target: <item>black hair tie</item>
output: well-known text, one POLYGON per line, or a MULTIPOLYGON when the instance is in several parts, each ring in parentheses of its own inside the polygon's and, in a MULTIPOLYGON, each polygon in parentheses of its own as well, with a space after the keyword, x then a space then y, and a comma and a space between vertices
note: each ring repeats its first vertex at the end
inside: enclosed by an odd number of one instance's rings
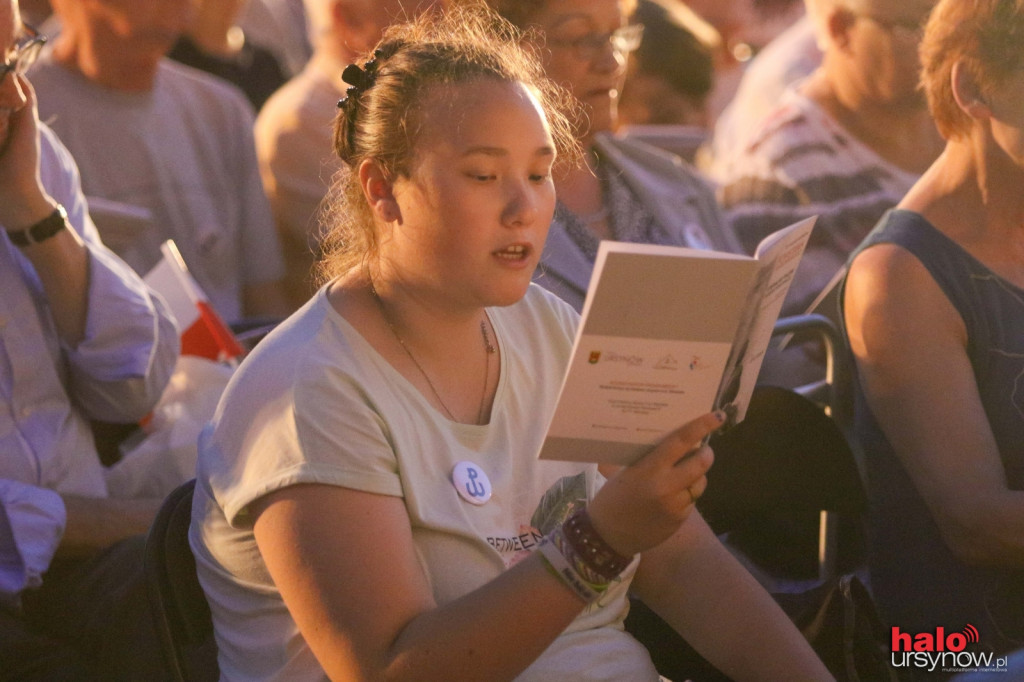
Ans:
POLYGON ((361 95, 375 84, 378 71, 378 64, 377 59, 381 54, 381 50, 376 50, 373 57, 361 67, 354 63, 347 65, 341 75, 342 81, 352 86, 347 89, 345 97, 338 101, 338 108, 344 108, 349 101, 361 95))

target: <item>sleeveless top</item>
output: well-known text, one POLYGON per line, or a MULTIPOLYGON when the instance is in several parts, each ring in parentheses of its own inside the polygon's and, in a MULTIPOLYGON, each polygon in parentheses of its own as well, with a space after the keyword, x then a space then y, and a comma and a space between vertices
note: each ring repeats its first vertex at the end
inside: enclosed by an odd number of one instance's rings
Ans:
MULTIPOLYGON (((869 565, 872 589, 883 617, 903 632, 934 632, 936 627, 945 627, 947 632, 960 631, 968 623, 978 628, 984 645, 1000 651, 1018 648, 1024 643, 1024 571, 970 566, 956 557, 942 540, 938 527, 872 413, 858 379, 856 391, 856 434, 863 448, 868 479, 869 509, 869 565)), ((967 329, 967 353, 976 378, 980 398, 997 444, 1010 489, 1024 489, 1024 290, 997 275, 917 213, 904 210, 890 210, 850 258, 850 263, 863 250, 884 242, 898 245, 913 254, 926 268, 961 317, 967 329)), ((936 396, 935 400, 957 400, 957 396, 936 396)))

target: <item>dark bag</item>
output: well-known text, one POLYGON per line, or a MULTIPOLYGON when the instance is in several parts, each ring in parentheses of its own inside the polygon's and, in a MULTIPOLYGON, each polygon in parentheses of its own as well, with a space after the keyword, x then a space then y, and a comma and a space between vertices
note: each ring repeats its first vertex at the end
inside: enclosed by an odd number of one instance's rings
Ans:
POLYGON ((803 593, 773 595, 808 640, 819 656, 839 682, 880 682, 895 681, 897 677, 890 664, 886 633, 870 594, 859 578, 851 573, 803 593))

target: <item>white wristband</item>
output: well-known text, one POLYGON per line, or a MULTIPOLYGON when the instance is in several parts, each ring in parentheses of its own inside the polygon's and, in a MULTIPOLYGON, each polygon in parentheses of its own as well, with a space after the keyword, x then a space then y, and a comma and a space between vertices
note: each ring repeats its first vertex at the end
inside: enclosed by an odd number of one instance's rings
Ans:
POLYGON ((539 553, 556 575, 578 596, 588 604, 597 600, 603 592, 596 589, 579 575, 558 548, 549 538, 545 537, 539 546, 539 553))

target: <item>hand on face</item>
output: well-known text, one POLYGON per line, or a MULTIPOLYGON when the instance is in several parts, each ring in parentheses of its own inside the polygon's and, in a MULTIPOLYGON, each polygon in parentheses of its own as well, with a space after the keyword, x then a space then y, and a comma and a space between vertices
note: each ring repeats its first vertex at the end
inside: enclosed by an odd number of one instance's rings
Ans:
POLYGON ((33 222, 43 204, 48 204, 45 192, 41 186, 40 165, 39 123, 34 90, 25 77, 10 73, 0 86, 9 97, 5 97, 3 103, 6 108, 0 110, 0 116, 7 119, 0 124, 0 222, 8 229, 17 229, 25 226, 26 221, 33 222), (13 105, 17 100, 22 102, 21 106, 13 105), (8 89, 16 89, 13 94, 8 89))
POLYGON ((722 426, 722 420, 716 414, 707 414, 688 423, 670 435, 645 457, 612 476, 588 507, 593 524, 604 540, 619 553, 628 556, 655 547, 672 535, 693 511, 695 500, 701 496, 707 484, 705 476, 713 461, 713 453, 709 447, 701 445, 706 436, 722 426))

